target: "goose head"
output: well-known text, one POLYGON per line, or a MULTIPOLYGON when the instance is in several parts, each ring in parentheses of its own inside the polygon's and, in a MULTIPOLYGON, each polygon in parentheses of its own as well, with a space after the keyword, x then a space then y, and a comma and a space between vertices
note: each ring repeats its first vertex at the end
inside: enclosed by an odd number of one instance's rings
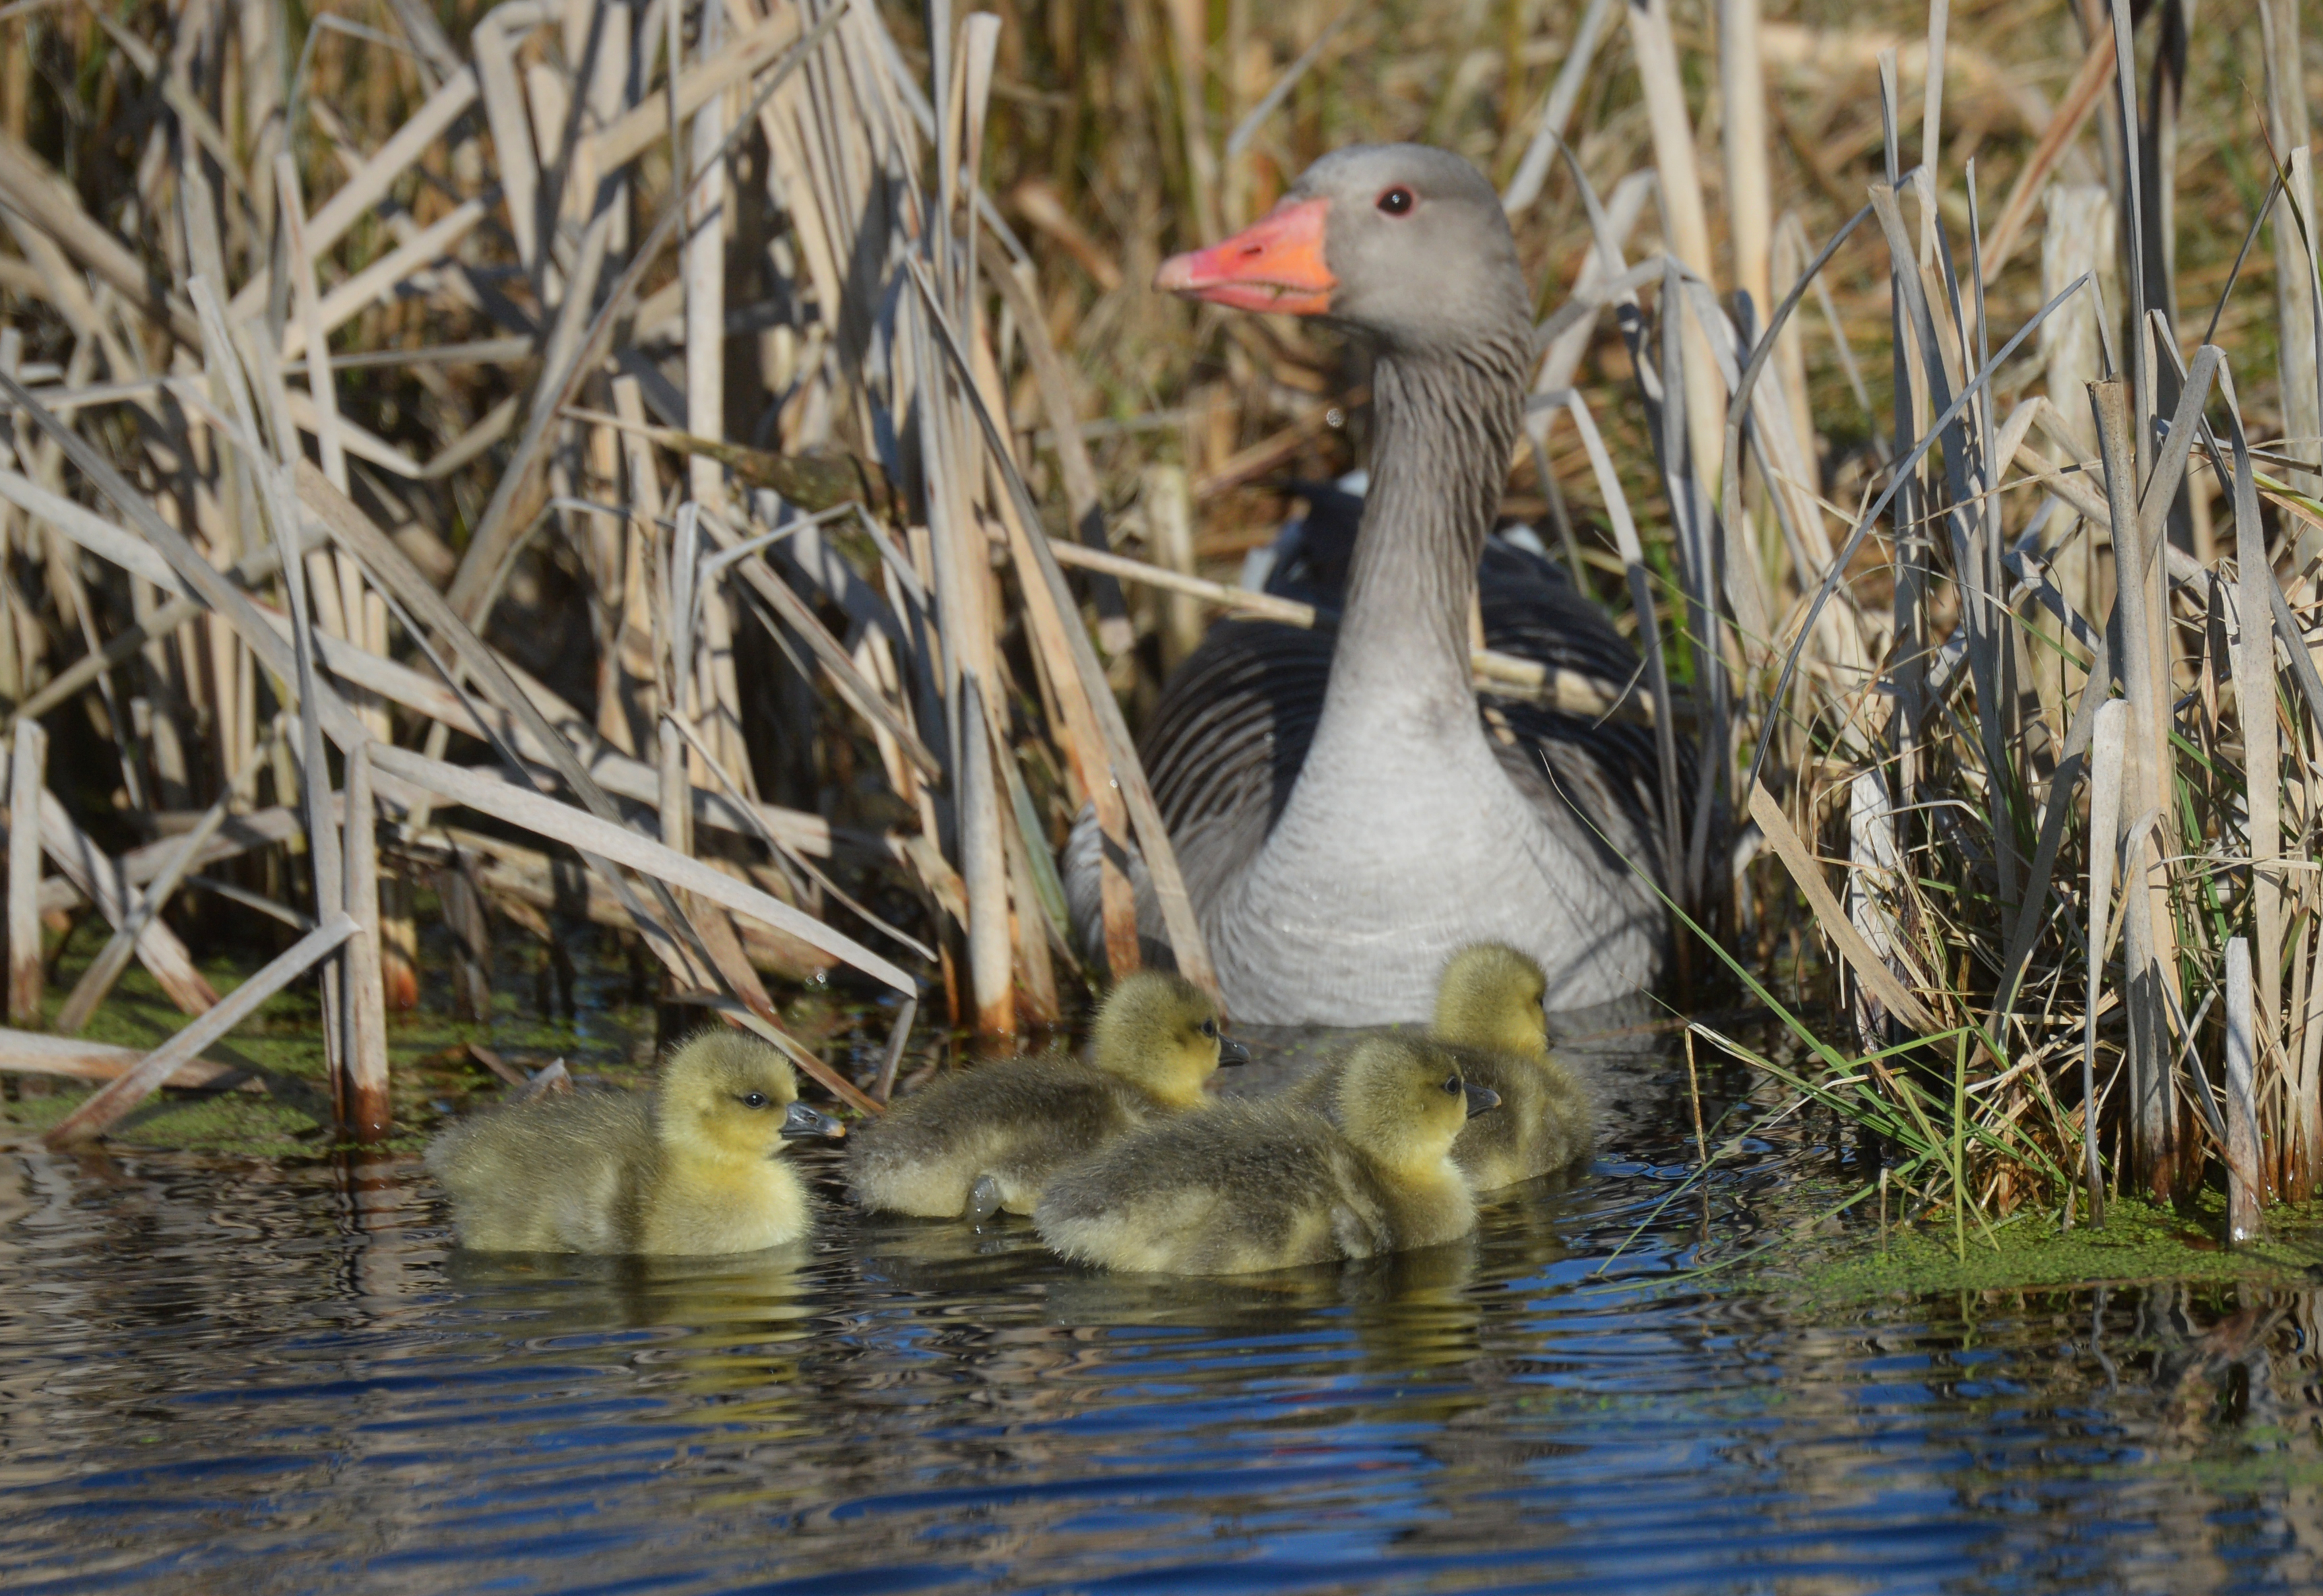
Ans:
POLYGON ((1385 352, 1442 351, 1520 330, 1529 339, 1531 307, 1512 235, 1494 189, 1469 161, 1447 151, 1415 144, 1350 146, 1308 167, 1267 216, 1215 246, 1171 257, 1159 268, 1155 288, 1240 308, 1323 317, 1362 335, 1385 352))
POLYGON ((1204 1084, 1219 1066, 1246 1063, 1249 1055, 1241 1043, 1221 1036, 1217 1006, 1201 989, 1177 975, 1143 970, 1127 977, 1116 986, 1100 1008, 1092 1032, 1091 1059, 1096 1067, 1135 1083, 1166 1102, 1184 1107, 1202 1100, 1204 1084))
POLYGON ((1453 1056, 1442 1047, 1417 1037, 1390 1035, 1367 1038, 1347 1057, 1339 1085, 1336 1105, 1338 1122, 1348 1141, 1389 1169, 1419 1172, 1432 1169, 1446 1156, 1466 1119, 1497 1106, 1500 1097, 1488 1088, 1464 1083, 1453 1056))
POLYGON ((1483 943, 1459 950, 1445 966, 1437 996, 1432 1034, 1444 1041, 1534 1058, 1545 1057, 1547 1050, 1544 1001, 1547 983, 1541 967, 1529 957, 1502 943, 1483 943))
POLYGON ((700 1032, 682 1044, 665 1062, 654 1091, 653 1117, 658 1139, 672 1152, 724 1161, 762 1160, 777 1156, 790 1141, 844 1134, 840 1122, 799 1101, 793 1067, 780 1052, 754 1038, 721 1028, 700 1032))

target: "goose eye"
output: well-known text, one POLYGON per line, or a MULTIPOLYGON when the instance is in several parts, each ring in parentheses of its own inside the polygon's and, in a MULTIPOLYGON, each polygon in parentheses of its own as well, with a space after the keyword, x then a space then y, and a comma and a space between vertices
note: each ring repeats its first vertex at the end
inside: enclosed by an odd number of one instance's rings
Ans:
POLYGON ((1414 197, 1408 188, 1399 186, 1384 191, 1377 200, 1377 208, 1385 214, 1399 216, 1408 214, 1413 208, 1414 197))
POLYGON ((1200 1033, 1204 1038, 1215 1039, 1218 1033, 1217 1023, 1213 1019, 1204 1019, 1198 1028, 1200 1033))
POLYGON ((1448 1096, 1460 1096, 1463 1091, 1463 1083, 1458 1076, 1455 1075, 1446 1078, 1441 1089, 1448 1096))
POLYGON ((765 1094, 755 1091, 740 1096, 739 1101, 747 1107, 755 1110, 767 1106, 768 1099, 765 1094))

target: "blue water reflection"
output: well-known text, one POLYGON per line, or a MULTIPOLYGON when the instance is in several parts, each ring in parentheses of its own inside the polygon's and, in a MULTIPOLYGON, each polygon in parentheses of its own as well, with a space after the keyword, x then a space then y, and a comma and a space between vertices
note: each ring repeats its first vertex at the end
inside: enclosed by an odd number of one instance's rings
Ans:
POLYGON ((1345 1270, 1220 1283, 1103 1279, 1055 1264, 1016 1222, 988 1231, 831 1215, 814 1244, 742 1260, 658 1264, 454 1256, 434 1193, 411 1160, 290 1169, 161 1156, 60 1161, 27 1146, 0 1155, 0 1573, 7 1590, 659 1591, 1869 1591, 2315 1589, 2323 1490, 2311 1298, 2222 1289, 2058 1293, 1821 1310, 1674 1274, 1695 1252, 1775 1223, 1790 1143, 1740 1169, 1704 1213, 1666 1199, 1686 1162, 1651 1112, 1632 1123, 1642 1151, 1565 1192, 1538 1190, 1495 1208, 1473 1243, 1345 1270))

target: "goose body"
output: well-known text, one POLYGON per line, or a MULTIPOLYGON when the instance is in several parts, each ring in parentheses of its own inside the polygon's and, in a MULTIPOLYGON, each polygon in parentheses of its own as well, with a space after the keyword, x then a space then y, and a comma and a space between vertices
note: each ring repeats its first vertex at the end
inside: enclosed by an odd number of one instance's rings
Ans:
POLYGON ((1200 1115, 1180 1116, 1134 1133, 1053 1180, 1033 1215, 1044 1242, 1067 1259, 1119 1270, 1198 1275, 1241 1274, 1391 1252, 1442 1243, 1470 1233, 1475 1223, 1474 1194, 1448 1151, 1467 1114, 1492 1106, 1492 1093, 1465 1085, 1447 1054, 1414 1038, 1373 1038, 1350 1057, 1332 1114, 1280 1099, 1222 1103, 1200 1115))
POLYGON ((455 1233, 462 1246, 476 1251, 701 1256, 752 1252, 794 1240, 808 1230, 812 1215, 805 1187, 782 1151, 788 1140, 839 1133, 838 1123, 799 1102, 790 1064, 778 1053, 753 1039, 723 1031, 698 1035, 670 1057, 651 1093, 582 1092, 546 1096, 470 1115, 437 1135, 427 1150, 426 1165, 453 1197, 455 1233))
MULTIPOLYGON (((1345 150, 1312 166, 1273 214, 1234 240, 1165 264, 1157 284, 1232 305, 1326 316, 1373 346, 1374 451, 1336 631, 1239 620, 1219 624, 1168 683, 1141 748, 1231 1012, 1250 1023, 1376 1024, 1423 1019, 1433 997, 1427 974, 1459 948, 1485 940, 1512 944, 1540 962, 1556 1007, 1604 1002, 1650 983, 1666 949, 1657 767, 1649 735, 1511 701, 1478 701, 1470 672, 1470 607, 1480 595, 1487 645, 1618 683, 1633 679, 1637 660, 1605 618, 1544 560, 1486 540, 1518 432, 1534 352, 1529 296, 1496 197, 1473 166, 1442 151, 1407 145, 1345 150)), ((1088 944, 1097 948, 1097 834, 1086 815, 1068 851, 1068 887, 1088 944)), ((1159 915, 1141 892, 1140 926, 1158 937, 1159 915)))
POLYGON ((1216 1007, 1202 992, 1176 976, 1141 971, 1118 984, 1099 1011, 1088 1062, 1062 1054, 1002 1061, 948 1075, 894 1105, 881 1121, 859 1133, 851 1148, 847 1179, 856 1202, 869 1209, 932 1217, 1005 1211, 1030 1215, 1051 1175, 1142 1124, 1204 1105, 1203 1084, 1218 1065, 1247 1057, 1238 1044, 1219 1037, 1216 1007))

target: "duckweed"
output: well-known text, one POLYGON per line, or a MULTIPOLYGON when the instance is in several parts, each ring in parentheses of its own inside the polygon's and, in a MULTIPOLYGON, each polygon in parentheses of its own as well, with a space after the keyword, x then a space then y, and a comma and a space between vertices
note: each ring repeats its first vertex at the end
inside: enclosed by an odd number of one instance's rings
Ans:
POLYGON ((1743 1273, 1746 1283, 1834 1307, 1880 1299, 2169 1280, 2286 1287, 2313 1284, 2323 1267, 2323 1203, 2269 1209, 2266 1234, 2232 1249, 2223 1244, 2224 1197, 2208 1192, 2184 1213, 2122 1198, 2109 1204, 2105 1226, 2060 1229, 2055 1213, 2025 1215, 1986 1234, 1971 1227, 1964 1251, 1956 1251, 1951 1223, 1891 1225, 1883 1235, 1871 1225, 1850 1227, 1837 1242, 1819 1238, 1775 1248, 1743 1273))

